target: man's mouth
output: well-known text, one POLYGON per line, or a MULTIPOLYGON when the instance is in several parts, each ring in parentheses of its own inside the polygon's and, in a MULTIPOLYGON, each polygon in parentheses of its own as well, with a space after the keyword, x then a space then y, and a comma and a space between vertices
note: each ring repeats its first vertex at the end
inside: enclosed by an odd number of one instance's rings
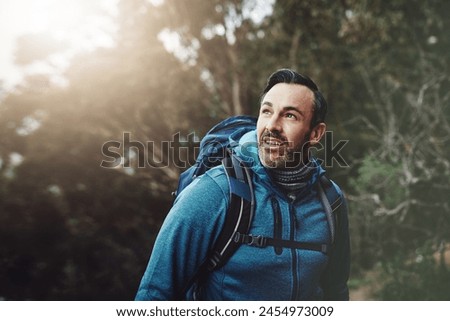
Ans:
POLYGON ((266 137, 264 138, 263 139, 263 144, 267 147, 280 147, 286 144, 285 143, 285 142, 281 140, 273 138, 274 137, 266 137))
POLYGON ((270 134, 266 134, 264 135, 263 135, 261 140, 262 144, 261 143, 262 147, 267 148, 273 149, 280 148, 284 147, 288 145, 286 139, 285 141, 282 137, 276 136, 270 134))

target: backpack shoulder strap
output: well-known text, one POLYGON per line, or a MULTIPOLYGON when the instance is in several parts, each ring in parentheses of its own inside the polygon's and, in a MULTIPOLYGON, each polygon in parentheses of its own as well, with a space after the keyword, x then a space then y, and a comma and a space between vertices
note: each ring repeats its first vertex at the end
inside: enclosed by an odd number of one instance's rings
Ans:
POLYGON ((255 203, 250 169, 246 167, 238 157, 230 152, 230 156, 223 159, 223 163, 229 184, 230 194, 230 203, 227 211, 223 228, 218 237, 215 243, 208 260, 208 272, 212 271, 223 266, 234 253, 239 245, 232 241, 233 237, 236 232, 247 233, 250 228, 254 213, 254 209, 255 203))
POLYGON ((329 178, 324 175, 321 175, 319 181, 318 186, 319 196, 320 198, 327 216, 327 219, 329 224, 331 236, 331 244, 334 244, 335 238, 337 221, 338 219, 336 213, 338 212, 336 211, 341 205, 343 200, 341 194, 338 190, 336 186, 329 178))
POLYGON ((253 190, 251 170, 245 166, 241 160, 231 151, 227 150, 227 155, 222 161, 229 184, 230 196, 230 200, 222 230, 206 258, 186 285, 181 295, 185 295, 190 288, 194 286, 194 299, 205 277, 211 272, 223 266, 234 253, 240 245, 232 240, 236 233, 247 233, 250 227, 254 214, 255 202, 253 190))
POLYGON ((336 236, 336 229, 338 223, 337 210, 342 203, 343 200, 339 188, 330 180, 326 176, 321 176, 318 182, 319 195, 322 203, 325 210, 330 230, 331 238, 331 242, 327 244, 308 242, 302 242, 277 238, 273 238, 260 235, 244 234, 240 232, 236 232, 233 239, 235 243, 258 247, 262 248, 267 246, 280 247, 317 251, 321 252, 329 256, 332 251, 336 236))

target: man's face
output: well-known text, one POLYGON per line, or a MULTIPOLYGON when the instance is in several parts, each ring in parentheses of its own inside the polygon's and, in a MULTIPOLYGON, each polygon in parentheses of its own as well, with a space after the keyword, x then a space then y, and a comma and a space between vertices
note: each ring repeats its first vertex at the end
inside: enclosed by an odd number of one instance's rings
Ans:
POLYGON ((282 168, 298 165, 298 162, 304 159, 300 152, 306 152, 305 144, 309 142, 313 135, 310 125, 313 115, 313 108, 314 94, 310 89, 302 85, 294 84, 279 83, 274 86, 267 92, 262 101, 259 115, 257 125, 258 148, 261 161, 265 167, 282 168))

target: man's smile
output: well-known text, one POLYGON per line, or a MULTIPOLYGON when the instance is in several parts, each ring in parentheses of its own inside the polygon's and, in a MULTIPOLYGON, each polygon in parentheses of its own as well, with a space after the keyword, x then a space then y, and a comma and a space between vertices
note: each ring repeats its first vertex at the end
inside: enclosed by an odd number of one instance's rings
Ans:
POLYGON ((265 146, 272 147, 279 147, 286 144, 287 143, 280 140, 274 138, 268 137, 267 137, 263 139, 263 143, 265 146))
POLYGON ((279 135, 266 131, 262 136, 260 142, 261 140, 260 146, 266 149, 275 149, 284 148, 288 146, 288 141, 279 135))

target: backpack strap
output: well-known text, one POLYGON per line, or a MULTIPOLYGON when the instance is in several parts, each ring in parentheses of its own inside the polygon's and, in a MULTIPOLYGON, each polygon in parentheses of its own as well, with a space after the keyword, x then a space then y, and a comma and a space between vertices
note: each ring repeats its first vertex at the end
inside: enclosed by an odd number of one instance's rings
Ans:
POLYGON ((337 219, 336 211, 342 203, 342 198, 336 187, 333 182, 324 175, 321 175, 318 184, 318 188, 319 196, 323 205, 327 218, 330 229, 331 240, 331 244, 334 244, 336 236, 336 231, 337 219))
POLYGON ((342 203, 342 198, 332 181, 322 174, 319 180, 317 186, 320 200, 323 205, 327 218, 328 223, 330 230, 331 240, 330 244, 303 242, 298 241, 267 237, 259 235, 255 236, 251 234, 243 234, 239 232, 235 233, 233 240, 235 243, 248 245, 262 248, 268 246, 301 249, 321 252, 327 255, 331 254, 332 247, 335 241, 336 235, 337 218, 336 211, 342 203))
POLYGON ((290 248, 301 249, 305 250, 318 251, 324 254, 328 255, 330 251, 330 246, 327 244, 304 242, 298 242, 300 241, 282 239, 260 236, 262 235, 255 236, 251 234, 243 234, 236 232, 233 239, 235 243, 258 247, 262 248, 268 246, 290 248))
POLYGON ((228 259, 232 256, 239 246, 239 245, 232 241, 236 232, 243 233, 247 233, 250 228, 254 213, 255 202, 251 177, 251 171, 242 162, 237 156, 230 151, 229 156, 223 159, 223 163, 229 184, 230 192, 230 202, 225 219, 224 226, 217 239, 207 261, 208 266, 207 270, 210 272, 224 265, 228 259))
POLYGON ((193 287, 193 291, 194 299, 197 299, 202 284, 209 273, 223 266, 238 248, 241 245, 233 241, 235 233, 247 233, 250 227, 254 214, 255 202, 251 174, 251 170, 245 166, 241 160, 230 150, 227 150, 227 155, 222 161, 229 184, 230 196, 230 202, 227 210, 223 227, 217 239, 206 258, 186 285, 180 295, 184 300, 184 295, 193 287))

